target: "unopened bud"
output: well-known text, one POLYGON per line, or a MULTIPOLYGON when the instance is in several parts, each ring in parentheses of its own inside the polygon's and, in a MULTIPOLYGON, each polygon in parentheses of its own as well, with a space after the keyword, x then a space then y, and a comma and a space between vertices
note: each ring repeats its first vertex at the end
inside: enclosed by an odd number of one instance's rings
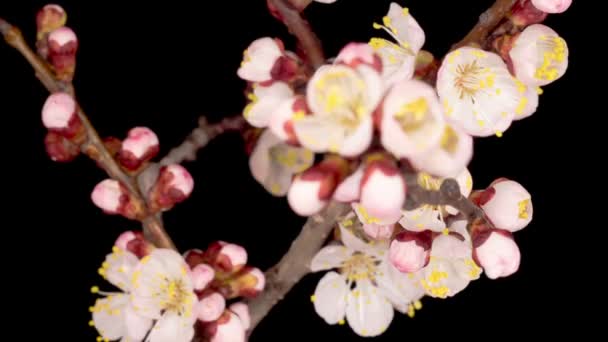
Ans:
POLYGON ((495 279, 511 275, 517 271, 519 267, 521 258, 520 251, 510 232, 502 230, 484 230, 486 231, 473 232, 473 244, 474 248, 473 257, 476 263, 480 265, 484 270, 485 274, 491 279, 495 279))
POLYGON ((108 214, 114 215, 119 214, 128 218, 133 219, 138 218, 139 210, 131 203, 130 196, 127 189, 118 181, 111 179, 106 179, 98 184, 94 189, 91 195, 91 198, 94 204, 108 214))
POLYGON ((300 174, 296 176, 288 192, 288 202, 293 211, 300 216, 310 216, 319 212, 327 205, 339 183, 346 177, 348 170, 348 162, 343 158, 336 156, 329 156, 325 160, 300 174))
POLYGON ((272 70, 277 62, 284 54, 283 44, 280 40, 269 37, 264 37, 256 40, 250 44, 243 54, 243 60, 240 67, 237 72, 238 76, 243 79, 252 82, 267 82, 273 80, 272 70))
POLYGON ((242 267, 246 265, 248 256, 246 250, 239 245, 227 243, 222 241, 217 241, 210 245, 205 253, 206 260, 213 266, 221 270, 221 271, 231 273, 239 271, 242 267))
POLYGON ((248 305, 243 302, 233 303, 229 308, 230 310, 238 316, 242 324, 244 329, 247 330, 249 329, 251 323, 251 319, 248 305))
POLYGON ((44 140, 46 152, 51 159, 56 162, 68 162, 74 160, 78 156, 80 152, 80 148, 69 140, 63 136, 57 133, 50 131, 52 132, 48 132, 44 140))
POLYGON ((430 254, 432 243, 432 235, 430 231, 425 231, 418 233, 405 231, 398 234, 392 242, 390 246, 389 257, 391 262, 400 272, 409 273, 415 272, 427 265, 430 259, 430 254))
POLYGON ((514 26, 521 29, 527 26, 543 22, 547 18, 547 13, 541 10, 534 6, 533 1, 527 0, 518 0, 514 5, 508 15, 509 19, 514 26))
POLYGON ((226 310, 217 321, 211 323, 205 326, 204 333, 210 342, 245 342, 246 338, 244 326, 238 316, 234 313, 228 310, 226 310))
POLYGON ((46 59, 48 55, 48 42, 47 37, 49 33, 64 26, 67 20, 67 15, 63 8, 55 4, 50 4, 45 6, 38 12, 36 17, 37 31, 37 43, 36 43, 38 52, 42 57, 46 59))
POLYGON ((176 164, 161 167, 156 184, 151 188, 150 197, 151 209, 154 211, 165 211, 171 209, 174 205, 182 202, 188 198, 193 190, 194 184, 193 178, 185 168, 176 164))
POLYGON ((373 68, 378 72, 382 72, 382 59, 375 53, 373 48, 369 44, 363 43, 353 43, 348 44, 341 50, 336 58, 335 63, 340 64, 345 64, 353 68, 355 68, 362 64, 367 65, 373 68))
POLYGON ((484 211, 486 215, 497 228, 513 232, 523 229, 531 222, 533 215, 533 207, 530 194, 525 188, 515 181, 508 180, 504 180, 493 184, 482 194, 479 200, 480 206, 484 211))
POLYGON ((238 290, 238 296, 249 298, 253 298, 263 291, 265 287, 265 275, 260 269, 256 268, 246 268, 239 277, 235 278, 235 283, 233 286, 238 290))
POLYGON ((205 263, 206 259, 205 258, 205 253, 203 250, 197 249, 193 249, 186 251, 183 255, 184 259, 191 269, 194 269, 197 265, 205 263))
POLYGON ((210 266, 202 263, 192 268, 191 276, 193 284, 195 290, 200 291, 204 289, 212 282, 215 277, 215 273, 214 269, 210 266))
POLYGON ((365 210, 368 216, 373 217, 384 223, 396 223, 402 215, 401 211, 406 197, 406 184, 404 179, 396 165, 389 160, 385 159, 379 159, 368 163, 364 171, 364 174, 361 182, 360 203, 365 210))
POLYGON ((122 142, 122 146, 118 155, 118 159, 122 166, 132 171, 139 169, 145 162, 150 160, 158 154, 159 150, 159 142, 158 138, 154 132, 148 128, 144 127, 137 127, 130 130, 126 139, 122 142))
POLYGON ((135 255, 140 259, 147 255, 154 249, 153 245, 146 241, 141 231, 128 231, 121 234, 117 239, 114 245, 120 249, 125 251, 129 251, 135 255))
POLYGON ((45 127, 51 131, 55 132, 64 136, 69 139, 74 139, 78 136, 83 134, 83 127, 80 119, 77 113, 77 105, 72 96, 66 93, 60 92, 49 96, 45 102, 42 109, 42 120, 45 127))
POLYGON ((76 56, 79 44, 77 37, 73 30, 67 27, 61 27, 51 32, 48 37, 48 57, 49 61, 54 68, 57 78, 63 81, 71 82, 74 76, 76 65, 76 56))
POLYGON ((223 313, 226 307, 226 303, 224 298, 220 293, 214 292, 210 294, 205 296, 196 304, 195 309, 197 317, 200 321, 205 322, 209 322, 217 320, 223 313))
POLYGON ((572 4, 572 0, 531 0, 531 3, 538 9, 544 12, 549 13, 562 13, 566 11, 570 6, 572 4))

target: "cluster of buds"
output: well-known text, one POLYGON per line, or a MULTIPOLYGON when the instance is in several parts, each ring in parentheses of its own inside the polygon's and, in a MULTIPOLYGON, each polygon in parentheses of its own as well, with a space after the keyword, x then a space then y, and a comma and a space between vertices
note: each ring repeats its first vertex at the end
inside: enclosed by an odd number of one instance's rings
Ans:
POLYGON ((65 25, 67 21, 67 15, 65 11, 61 6, 54 4, 50 4, 43 7, 38 13, 36 18, 37 28, 37 49, 40 56, 47 60, 53 68, 57 78, 63 81, 71 82, 75 74, 76 62, 76 56, 79 45, 78 39, 74 31, 65 25))
POLYGON ((96 327, 101 340, 116 340, 121 338, 140 342, 147 335, 150 342, 163 341, 190 342, 196 333, 214 342, 237 342, 246 340, 246 332, 250 325, 249 308, 239 298, 253 298, 264 288, 264 274, 260 271, 247 265, 247 252, 240 246, 223 242, 213 243, 206 252, 194 249, 182 255, 171 250, 155 248, 144 240, 141 233, 129 231, 124 233, 116 240, 112 253, 107 256, 99 271, 101 276, 123 292, 101 292, 96 285, 90 290, 105 297, 100 299, 90 308, 93 318, 89 325, 96 327))

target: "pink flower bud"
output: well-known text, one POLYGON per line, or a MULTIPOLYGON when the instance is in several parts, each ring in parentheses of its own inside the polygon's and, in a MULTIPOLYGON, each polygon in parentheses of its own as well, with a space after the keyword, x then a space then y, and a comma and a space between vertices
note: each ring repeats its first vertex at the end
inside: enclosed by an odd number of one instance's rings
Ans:
POLYGON ((249 268, 244 272, 237 279, 236 277, 236 282, 238 290, 238 296, 249 298, 253 298, 263 291, 265 287, 265 276, 263 272, 257 268, 249 268))
POLYGON ((241 321, 237 315, 227 310, 222 315, 217 321, 205 326, 205 334, 208 338, 210 342, 245 342, 246 338, 245 333, 245 329, 241 321))
POLYGON ((197 265, 202 264, 206 262, 205 256, 205 252, 203 250, 197 249, 193 249, 186 251, 183 255, 184 259, 191 269, 194 269, 197 265))
POLYGON ((154 211, 161 210, 165 211, 171 209, 174 205, 182 202, 188 198, 193 190, 194 184, 193 178, 185 168, 176 164, 171 164, 173 165, 163 166, 160 170, 159 175, 156 183, 151 190, 150 195, 151 209, 154 211))
POLYGON ((191 276, 193 284, 195 290, 200 291, 206 288, 211 282, 215 277, 215 273, 214 269, 210 266, 206 264, 199 264, 192 269, 191 276))
POLYGON ((394 231, 394 224, 385 225, 369 224, 364 224, 363 227, 364 232, 370 237, 377 240, 388 239, 391 237, 394 231))
POLYGON ((508 16, 509 19, 514 26, 521 28, 531 25, 543 22, 547 18, 547 13, 535 7, 532 1, 528 0, 518 0, 514 5, 511 10, 510 14, 508 16))
POLYGON ((483 209, 487 216, 497 228, 513 232, 523 229, 531 222, 533 215, 533 207, 530 193, 517 182, 509 180, 504 180, 491 185, 482 196, 480 207, 483 209))
POLYGON ((239 245, 227 243, 222 241, 217 241, 210 245, 205 253, 206 260, 213 266, 221 271, 231 273, 239 271, 247 262, 247 253, 245 249, 239 245))
POLYGON ((333 199, 340 202, 351 202, 359 200, 360 194, 361 182, 364 174, 362 166, 352 174, 348 176, 345 180, 340 183, 335 192, 333 196, 333 199))
POLYGON ((346 176, 348 169, 348 162, 343 158, 336 156, 329 156, 325 160, 300 174, 295 177, 289 190, 287 196, 288 202, 293 211, 300 216, 310 216, 317 213, 323 209, 331 198, 337 186, 346 176))
POLYGON ((141 231, 128 231, 121 234, 117 239, 114 245, 122 250, 130 252, 135 255, 140 259, 144 257, 150 253, 155 247, 145 239, 141 231))
POLYGON ((48 58, 55 70, 56 74, 59 79, 67 82, 71 82, 75 73, 76 61, 76 55, 79 44, 76 34, 70 28, 62 27, 50 32, 48 39, 48 58))
POLYGON ((284 56, 283 49, 283 45, 279 40, 268 37, 264 37, 256 40, 250 44, 243 54, 243 60, 240 67, 237 72, 238 76, 243 79, 252 82, 266 82, 272 80, 272 70, 280 57, 284 56))
POLYGON ((298 62, 290 56, 285 55, 278 58, 274 64, 272 68, 270 73, 273 80, 277 81, 288 82, 294 79, 298 71, 298 62))
POLYGON ((361 64, 365 64, 370 66, 379 72, 382 72, 382 59, 375 53, 373 48, 369 44, 363 43, 357 43, 353 42, 346 45, 340 52, 336 58, 335 63, 340 64, 345 64, 353 68, 355 68, 361 64))
POLYGON ((48 132, 44 140, 46 152, 51 159, 56 162, 68 162, 74 160, 78 156, 80 152, 80 148, 75 144, 70 141, 63 136, 57 133, 50 131, 52 132, 48 132))
POLYGON ((369 163, 365 169, 361 184, 361 194, 360 203, 365 209, 368 215, 377 219, 385 223, 394 223, 398 221, 402 214, 401 210, 405 201, 406 191, 406 184, 396 165, 389 160, 379 160, 369 163))
POLYGON ((569 50, 566 42, 554 30, 544 25, 536 24, 528 27, 515 39, 513 46, 509 54, 513 67, 516 78, 527 85, 534 86, 543 86, 551 83, 557 80, 563 76, 568 68, 569 60, 569 50))
POLYGON ((233 303, 229 308, 230 310, 231 311, 237 315, 241 322, 245 330, 248 330, 250 326, 251 320, 250 314, 249 310, 248 305, 243 302, 233 303))
POLYGON ((281 102, 279 106, 272 113, 268 127, 276 137, 293 145, 299 145, 297 137, 294 130, 293 123, 294 118, 304 116, 310 113, 306 103, 306 99, 302 96, 295 96, 281 102))
POLYGON ((45 35, 55 30, 64 26, 67 20, 67 15, 65 11, 61 6, 54 4, 48 4, 41 9, 37 14, 36 18, 37 32, 37 39, 39 40, 43 39, 45 35))
POLYGON ((119 214, 131 219, 134 219, 138 217, 139 211, 131 203, 129 194, 126 188, 116 180, 110 179, 106 179, 98 184, 94 189, 91 195, 91 198, 94 204, 108 214, 114 215, 115 214, 119 214))
POLYGON ((544 12, 549 13, 562 13, 566 11, 570 6, 572 4, 572 0, 531 0, 531 2, 535 7, 544 12))
POLYGON ((155 133, 147 127, 137 127, 130 130, 126 139, 122 143, 121 149, 118 155, 118 159, 122 166, 130 170, 137 170, 145 162, 155 157, 159 151, 159 141, 155 133))
POLYGON ((519 268, 521 255, 519 249, 510 232, 502 230, 487 230, 479 232, 473 232, 473 244, 474 248, 473 257, 476 262, 483 268, 486 275, 491 279, 496 279, 500 277, 506 277, 516 272, 519 268))
POLYGON ((200 321, 205 322, 209 322, 217 320, 223 313, 226 307, 226 303, 224 297, 220 294, 216 292, 215 292, 203 297, 196 305, 195 309, 197 317, 200 321))
POLYGON ((430 231, 425 231, 418 233, 403 231, 397 235, 395 239, 391 243, 389 253, 390 262, 401 272, 406 273, 412 273, 421 269, 429 263, 432 243, 432 235, 430 231))
POLYGON ((64 136, 69 139, 72 139, 78 135, 83 133, 83 128, 80 120, 77 114, 77 106, 72 96, 66 93, 61 92, 50 95, 45 102, 42 109, 42 120, 45 127, 51 131, 55 132, 64 136))
POLYGON ((135 231, 127 231, 119 235, 119 236, 115 242, 114 245, 124 251, 126 251, 129 242, 138 238, 135 231))

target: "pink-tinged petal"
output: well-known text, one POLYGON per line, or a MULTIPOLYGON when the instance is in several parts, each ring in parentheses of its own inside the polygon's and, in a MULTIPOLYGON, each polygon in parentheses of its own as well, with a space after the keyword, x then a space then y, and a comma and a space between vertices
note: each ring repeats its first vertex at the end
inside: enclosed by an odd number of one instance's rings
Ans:
POLYGON ((61 92, 52 94, 48 97, 43 106, 42 113, 42 120, 45 127, 49 129, 55 129, 62 130, 67 129, 71 121, 77 120, 76 107, 76 103, 73 98, 73 97, 66 93, 61 92))
POLYGON ((276 137, 283 141, 288 141, 292 143, 298 142, 294 130, 292 121, 305 116, 307 112, 305 99, 301 96, 295 96, 282 101, 273 112, 269 122, 268 127, 276 137))
POLYGON ((538 9, 544 12, 549 13, 562 13, 566 11, 570 6, 572 4, 572 0, 531 0, 532 4, 538 9))
POLYGON ((517 79, 530 86, 544 86, 557 80, 563 76, 568 68, 569 60, 569 50, 566 42, 553 29, 541 24, 535 24, 527 27, 516 39, 509 53, 517 79))
POLYGON ((360 194, 360 184, 364 173, 362 168, 358 168, 354 173, 349 176, 337 187, 335 192, 333 196, 333 199, 340 202, 349 202, 358 201, 360 194))
POLYGON ((210 342, 245 342, 246 338, 245 329, 242 322, 236 314, 229 311, 226 311, 218 321, 207 327, 207 334, 210 338, 210 342))
POLYGON ((416 53, 421 49, 425 42, 425 33, 413 16, 410 14, 408 9, 402 7, 394 2, 390 4, 389 11, 387 15, 389 19, 391 29, 394 29, 393 33, 395 34, 399 42, 407 42, 408 47, 416 53))
POLYGON ((432 243, 432 237, 430 231, 420 233, 416 233, 404 231, 398 234, 394 240, 392 241, 390 246, 389 257, 392 264, 396 269, 403 273, 412 273, 418 271, 428 264, 430 256, 430 252, 432 243))
POLYGON ((190 342, 194 336, 194 322, 180 315, 178 315, 172 312, 167 312, 156 322, 149 335, 147 340, 150 342, 190 342))
POLYGON ((54 4, 47 4, 36 14, 37 38, 39 40, 43 39, 45 35, 65 25, 67 19, 67 15, 65 11, 61 6, 54 4))
POLYGON ((139 258, 130 252, 122 250, 115 250, 112 254, 107 255, 100 271, 108 282, 126 292, 130 290, 131 280, 131 276, 139 261, 139 258))
POLYGON ((76 35, 70 28, 65 27, 61 27, 51 32, 48 39, 53 42, 60 46, 64 46, 72 42, 78 41, 76 35))
MULTIPOLYGON (((455 178, 459 186, 461 194, 465 197, 469 196, 472 190, 473 186, 473 179, 471 174, 466 167, 463 171, 458 174, 455 178)), ((444 206, 447 212, 452 215, 456 215, 459 211, 451 206, 444 206)))
POLYGON ((93 313, 93 322, 96 329, 102 337, 111 340, 117 340, 126 334, 125 319, 125 309, 128 303, 128 296, 123 294, 116 294, 102 299, 98 299, 92 309, 93 313))
POLYGON ((471 243, 471 238, 467 228, 468 222, 467 220, 459 219, 461 220, 452 221, 449 228, 448 228, 450 232, 454 232, 459 234, 463 237, 465 242, 470 243, 471 243))
POLYGON ((447 260, 462 259, 470 258, 472 255, 472 248, 470 243, 464 240, 464 238, 459 235, 447 234, 441 234, 433 239, 431 256, 447 260))
POLYGON ((424 153, 439 145, 445 126, 442 109, 437 96, 433 88, 422 81, 414 80, 407 80, 395 84, 388 93, 383 103, 382 117, 380 125, 381 135, 381 142, 386 149, 398 158, 405 158, 410 156, 424 153))
POLYGON ((136 170, 145 162, 155 157, 159 151, 159 142, 158 138, 154 132, 148 128, 144 127, 135 127, 128 132, 128 136, 122 143, 121 149, 118 153, 118 159, 121 165, 131 170, 136 170))
POLYGON ((294 94, 292 89, 285 82, 273 82, 271 85, 265 86, 258 84, 254 85, 253 92, 249 96, 251 101, 244 110, 244 117, 253 127, 264 127, 268 126, 277 107, 283 102, 291 98, 294 94))
POLYGON ((224 311, 226 307, 226 302, 223 296, 220 293, 214 292, 203 297, 199 301, 195 306, 194 312, 195 311, 198 319, 203 322, 209 322, 217 320, 221 316, 224 311))
POLYGON ((373 121, 370 115, 370 117, 363 119, 362 121, 354 132, 343 140, 341 146, 338 150, 338 153, 343 156, 349 157, 353 157, 359 155, 369 148, 372 141, 373 135, 373 121))
POLYGON ((361 198, 360 203, 366 210, 370 216, 383 220, 395 220, 391 223, 397 222, 401 216, 401 209, 405 201, 406 189, 405 181, 399 172, 398 168, 392 164, 381 161, 377 161, 369 164, 365 170, 361 185, 361 198))
POLYGON ((396 310, 405 314, 410 314, 410 308, 412 303, 422 298, 424 294, 424 290, 419 284, 420 278, 419 273, 403 273, 399 271, 388 261, 384 261, 380 266, 375 280, 378 286, 378 290, 388 299, 396 310))
POLYGON ((258 294, 264 290, 266 282, 264 273, 257 268, 248 268, 236 281, 236 286, 238 290, 237 296, 242 296, 248 298, 255 298, 258 294))
POLYGON ((265 82, 272 79, 271 73, 274 66, 277 61, 283 54, 282 49, 274 38, 264 37, 253 41, 244 52, 243 60, 237 72, 238 77, 251 82, 265 82))
POLYGON ((331 245, 323 248, 313 257, 310 268, 312 272, 317 272, 323 270, 327 270, 337 268, 339 268, 342 264, 345 261, 352 255, 352 251, 346 247, 341 245, 331 245))
POLYGON ((425 230, 431 230, 429 231, 439 232, 443 231, 446 227, 442 212, 438 207, 425 205, 413 210, 403 212, 403 216, 399 222, 402 227, 413 232, 421 232, 425 230))
POLYGON ((126 329, 126 335, 127 341, 142 341, 150 330, 152 328, 153 320, 145 317, 139 316, 133 309, 131 305, 126 305, 124 317, 126 329))
POLYGON ((521 256, 520 251, 510 232, 504 231, 495 230, 473 235, 473 240, 475 247, 474 257, 476 261, 483 269, 488 278, 493 279, 509 276, 516 272, 519 268, 521 256))
POLYGON ((539 100, 539 95, 542 94, 542 89, 539 87, 526 86, 518 80, 525 89, 523 93, 523 97, 521 98, 520 103, 517 109, 513 120, 520 120, 528 117, 534 114, 538 108, 539 100))
POLYGON ((107 179, 97 184, 90 197, 95 205, 107 213, 114 214, 118 213, 123 205, 124 205, 125 197, 128 197, 121 185, 118 181, 111 179, 107 179))
POLYGON ((209 264, 215 268, 227 273, 237 272, 246 265, 248 256, 246 250, 241 246, 221 241, 216 241, 209 245, 205 253, 205 258, 209 264))
POLYGON ((195 290, 199 291, 205 289, 215 277, 215 273, 214 269, 210 266, 206 264, 197 264, 192 270, 191 274, 193 286, 195 290))
POLYGON ((119 235, 119 236, 113 245, 126 252, 128 243, 133 240, 138 238, 136 232, 132 231, 127 231, 119 235))
POLYGON ((338 0, 313 0, 320 3, 329 4, 335 3, 338 0))
POLYGON ((233 303, 229 308, 229 310, 236 314, 240 320, 242 325, 245 330, 248 330, 250 326, 251 322, 251 318, 248 305, 243 302, 233 303))
POLYGON ((312 299, 316 313, 328 324, 333 325, 343 321, 345 316, 346 304, 346 297, 349 290, 346 279, 345 277, 335 272, 328 272, 319 282, 311 299, 312 299))
POLYGON ((350 212, 343 220, 338 223, 340 231, 340 239, 343 245, 348 248, 349 252, 356 251, 371 254, 373 255, 372 248, 368 243, 361 238, 354 234, 353 231, 359 231, 362 227, 361 223, 353 212, 350 212))
POLYGON ((363 229, 366 234, 373 239, 378 240, 382 240, 390 238, 392 236, 394 229, 394 224, 385 225, 369 224, 364 224, 363 229))
POLYGON ((513 232, 523 229, 530 223, 533 217, 533 207, 530 193, 520 184, 514 181, 509 180, 505 180, 496 183, 491 186, 493 190, 493 195, 484 203, 480 205, 488 217, 496 227, 502 229, 513 232))
POLYGON ((63 26, 51 32, 48 36, 48 59, 53 67, 57 78, 61 80, 70 82, 73 80, 76 64, 76 54, 79 46, 79 42, 76 35, 73 30, 67 27, 63 26))
POLYGON ((342 63, 354 68, 361 64, 366 64, 374 68, 375 70, 380 71, 382 67, 381 61, 379 56, 375 54, 373 48, 367 44, 363 43, 357 43, 353 42, 346 45, 339 53, 335 60, 335 63, 342 63))
POLYGON ((188 198, 192 192, 194 187, 194 180, 188 171, 180 165, 176 164, 173 164, 161 167, 158 179, 156 183, 153 187, 150 193, 152 208, 156 210, 169 210, 175 205, 182 202, 188 198))
POLYGON ((394 316, 394 310, 389 300, 385 298, 368 279, 357 281, 356 289, 347 295, 346 314, 347 321, 354 332, 360 336, 367 337, 379 336, 388 328, 394 316))
POLYGON ((473 154, 473 138, 455 127, 447 125, 441 137, 440 144, 438 148, 426 154, 410 158, 410 162, 414 165, 415 168, 441 178, 455 177, 465 169, 472 158, 473 154))
POLYGON ((300 176, 297 176, 294 180, 290 188, 287 196, 289 205, 295 213, 301 216, 310 216, 315 214, 322 210, 327 205, 328 200, 319 198, 319 194, 322 186, 322 181, 318 180, 308 180, 304 179, 300 176))

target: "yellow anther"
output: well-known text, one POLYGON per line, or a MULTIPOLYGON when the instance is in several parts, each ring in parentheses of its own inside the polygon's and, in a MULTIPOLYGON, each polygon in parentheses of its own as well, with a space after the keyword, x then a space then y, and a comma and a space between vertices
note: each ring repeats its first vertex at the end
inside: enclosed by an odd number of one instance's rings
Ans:
POLYGON ((98 293, 99 291, 99 287, 97 286, 93 286, 93 288, 92 286, 90 290, 91 292, 92 293, 98 293))
POLYGON ((316 300, 316 295, 311 295, 310 299, 312 303, 313 301, 313 304, 316 300))

